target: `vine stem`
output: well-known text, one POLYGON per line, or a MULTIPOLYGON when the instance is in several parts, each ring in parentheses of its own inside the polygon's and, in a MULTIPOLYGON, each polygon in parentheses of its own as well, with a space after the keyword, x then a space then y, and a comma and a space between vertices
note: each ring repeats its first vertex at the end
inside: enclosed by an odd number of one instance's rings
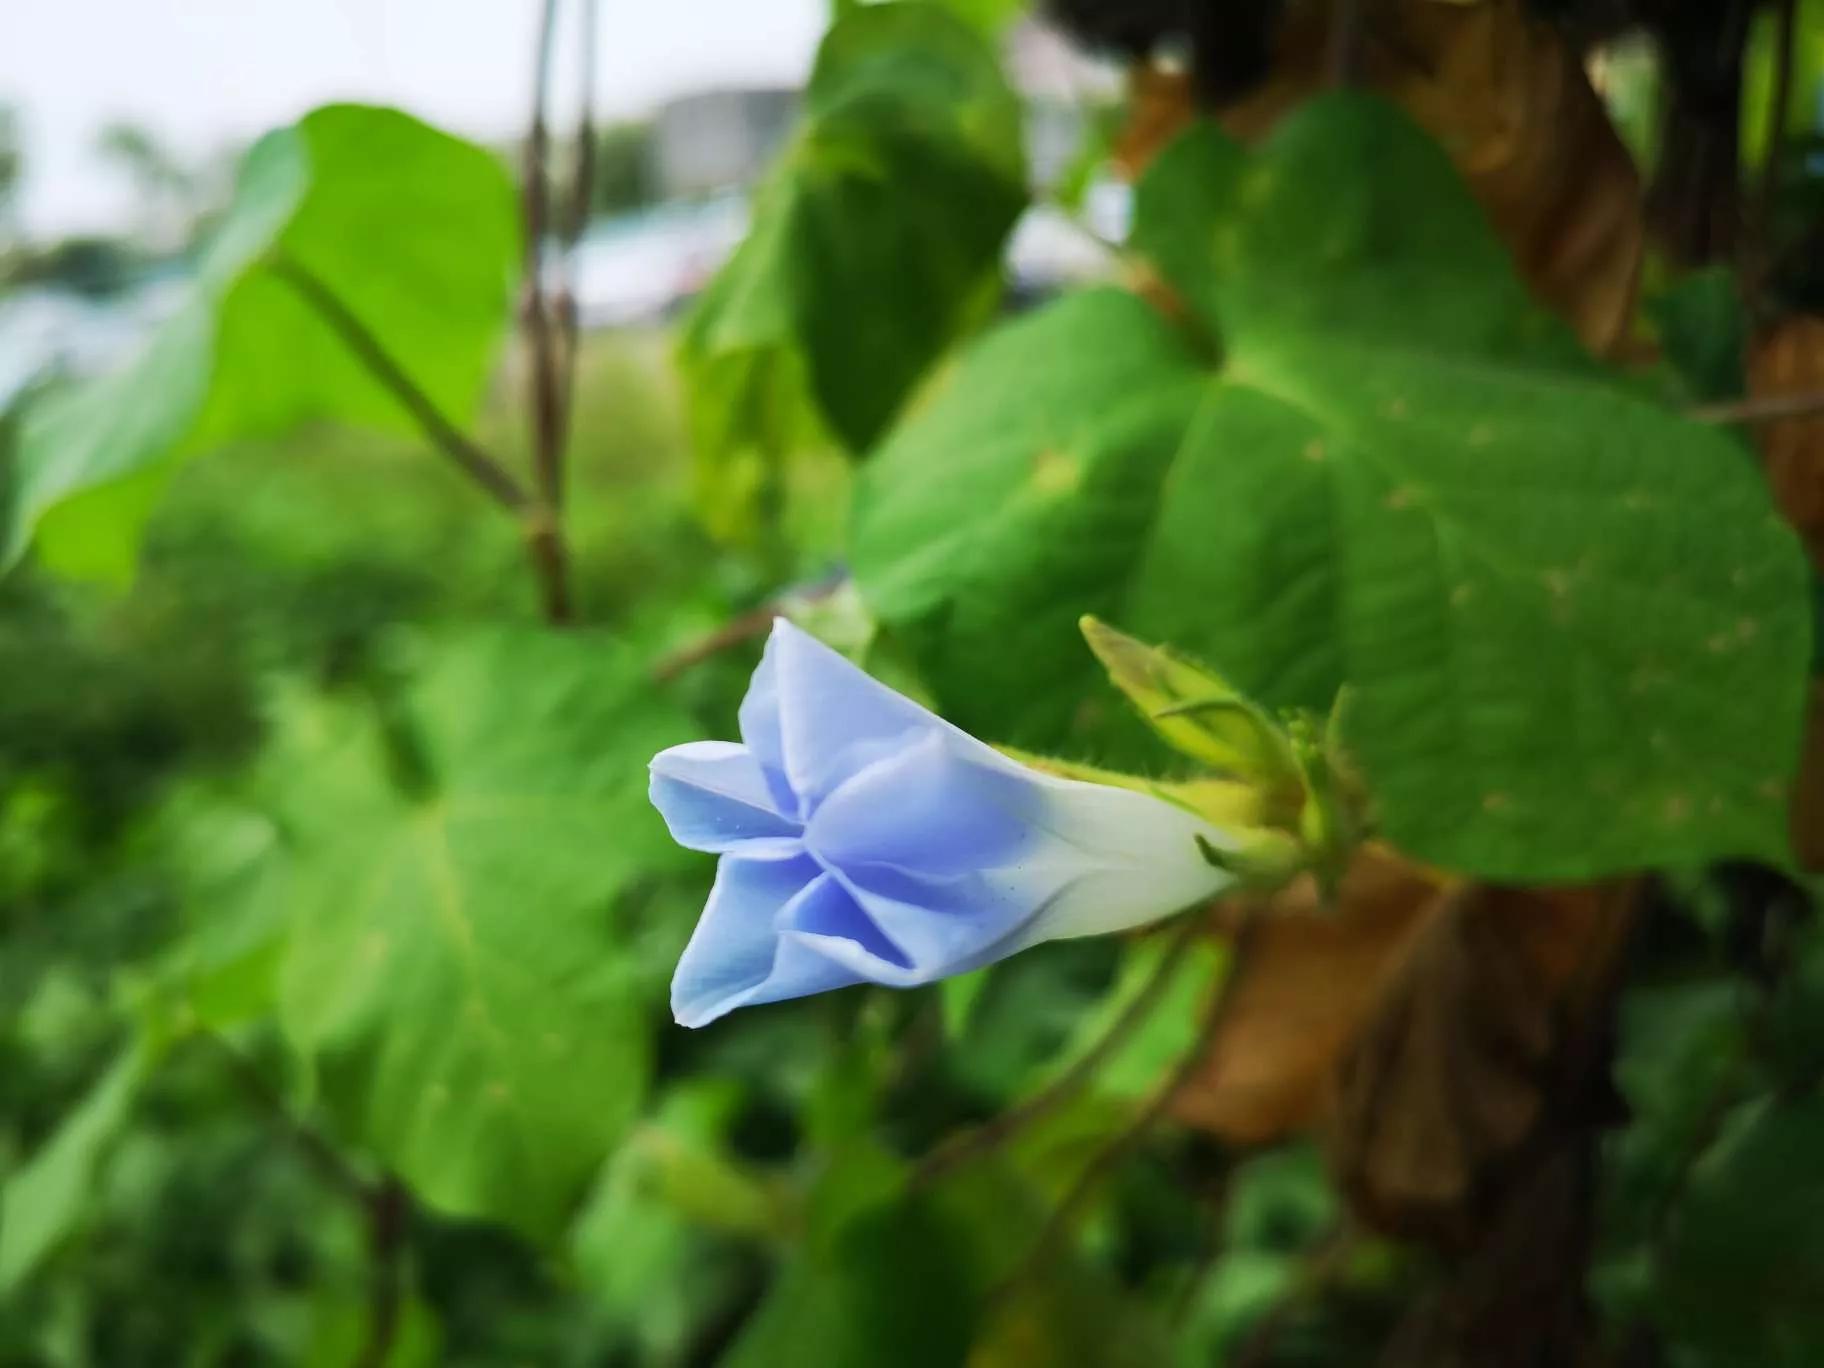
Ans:
POLYGON ((500 461, 455 426, 410 376, 379 339, 326 281, 289 254, 276 252, 267 257, 266 268, 311 307, 370 374, 407 411, 428 441, 501 507, 519 519, 548 617, 562 622, 567 615, 565 558, 557 525, 541 505, 500 461))
POLYGON ((525 326, 531 353, 529 406, 532 428, 535 481, 542 497, 554 511, 561 501, 561 462, 556 359, 545 272, 545 241, 550 230, 549 133, 546 113, 555 41, 557 0, 543 0, 536 39, 532 108, 522 167, 522 216, 524 228, 525 326))
POLYGON ((504 466, 450 422, 386 349, 379 339, 324 280, 289 254, 275 252, 267 262, 270 271, 294 290, 337 335, 339 339, 408 412, 431 443, 506 510, 523 515, 532 501, 526 491, 504 466))
POLYGON ((790 615, 787 610, 795 605, 816 603, 838 592, 849 582, 845 574, 833 573, 822 580, 771 599, 734 617, 705 633, 660 656, 649 668, 649 677, 656 683, 667 683, 717 655, 768 634, 775 618, 790 615))
POLYGON ((361 1368, 382 1368, 396 1336, 405 1289, 403 1259, 410 1220, 410 1194, 396 1177, 389 1175, 370 1183, 317 1133, 303 1124, 250 1060, 224 1038, 212 1030, 197 1033, 219 1054, 236 1084, 261 1112, 269 1116, 312 1168, 331 1185, 361 1207, 367 1223, 371 1264, 370 1311, 366 1342, 355 1363, 361 1368))
POLYGON ((575 137, 574 166, 562 231, 563 273, 555 301, 560 369, 558 425, 561 445, 566 446, 572 429, 576 376, 579 354, 578 315, 574 286, 576 249, 591 213, 597 158, 595 110, 599 0, 582 0, 582 26, 580 64, 581 100, 575 137))
POLYGON ((389 1176, 371 1195, 368 1204, 370 1258, 371 1262, 370 1311, 366 1340, 355 1363, 357 1368, 383 1368, 397 1335, 405 1294, 404 1256, 411 1215, 410 1195, 397 1179, 389 1176))
POLYGON ((1163 1116, 1174 1099, 1204 1062, 1233 1012, 1239 985, 1245 976, 1265 909, 1252 903, 1243 910, 1231 941, 1231 960, 1226 976, 1214 997, 1193 1046, 1183 1056, 1164 1085, 1156 1091, 1132 1123, 1094 1155, 1050 1215, 1023 1264, 1001 1285, 1002 1293, 1045 1264, 1067 1236, 1103 1178, 1139 1147, 1163 1116))
POLYGON ((1754 425, 1791 419, 1824 415, 1824 390, 1795 394, 1758 396, 1698 406, 1687 410, 1687 416, 1698 422, 1721 425, 1754 425))
POLYGON ((1331 89, 1348 89, 1360 84, 1365 35, 1364 0, 1335 0, 1333 23, 1325 56, 1326 82, 1331 89))
POLYGON ((1203 927, 1198 915, 1188 914, 1169 943, 1159 964, 1099 1040, 1048 1086, 1021 1103, 1008 1108, 985 1123, 935 1148, 915 1169, 909 1183, 914 1190, 925 1188, 958 1168, 990 1154, 1030 1126, 1047 1117, 1079 1093, 1128 1038, 1150 1017, 1203 927))
POLYGON ((295 1117, 278 1093, 252 1063, 222 1036, 212 1031, 200 1031, 197 1036, 209 1043, 223 1060, 234 1082, 259 1110, 269 1116, 310 1166, 332 1186, 365 1207, 374 1195, 370 1184, 332 1147, 295 1117))

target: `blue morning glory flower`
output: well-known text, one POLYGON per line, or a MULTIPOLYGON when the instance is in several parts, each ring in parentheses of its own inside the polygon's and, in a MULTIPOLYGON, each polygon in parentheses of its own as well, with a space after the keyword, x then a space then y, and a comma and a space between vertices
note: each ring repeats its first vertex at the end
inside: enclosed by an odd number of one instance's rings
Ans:
POLYGON ((651 763, 651 798, 679 844, 721 856, 713 891, 674 975, 671 1005, 680 1024, 700 1027, 738 1008, 868 982, 904 988, 962 973, 1046 940, 1126 929, 1157 919, 1228 888, 1235 881, 1198 848, 1232 849, 1231 837, 1184 808, 1143 792, 1059 777, 1019 764, 886 686, 784 619, 778 619, 738 716, 743 743, 699 742, 668 748, 651 763))

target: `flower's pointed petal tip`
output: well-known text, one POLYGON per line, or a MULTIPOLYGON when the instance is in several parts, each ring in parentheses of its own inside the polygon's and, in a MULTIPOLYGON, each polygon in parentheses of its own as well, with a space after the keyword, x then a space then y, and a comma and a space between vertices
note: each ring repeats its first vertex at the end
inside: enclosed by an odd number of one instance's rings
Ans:
POLYGON ((671 1005, 674 1020, 678 1026, 688 1029, 700 1029, 727 1015, 737 1007, 740 1003, 726 999, 693 1000, 681 997, 674 993, 671 1005))
POLYGON ((816 642, 816 638, 793 622, 783 614, 776 614, 772 619, 770 637, 775 639, 816 642))
POLYGON ((858 669, 839 652, 783 615, 774 617, 767 645, 767 653, 779 652, 783 657, 824 661, 834 660, 852 668, 858 669))

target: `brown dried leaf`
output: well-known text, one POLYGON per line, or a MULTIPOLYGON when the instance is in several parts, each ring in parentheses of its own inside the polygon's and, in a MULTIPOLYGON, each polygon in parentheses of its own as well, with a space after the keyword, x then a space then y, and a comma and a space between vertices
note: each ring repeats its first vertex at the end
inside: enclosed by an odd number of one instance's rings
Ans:
POLYGON ((1189 72, 1168 69, 1150 62, 1137 62, 1129 68, 1126 119, 1111 148, 1111 159, 1118 172, 1129 180, 1137 180, 1155 155, 1196 118, 1194 91, 1189 72))
MULTIPOLYGON (((1389 0, 1364 7, 1360 83, 1396 101, 1447 149, 1538 297, 1568 321, 1591 350, 1607 357, 1622 348, 1633 316, 1644 237, 1642 194, 1637 171, 1579 60, 1553 28, 1531 16, 1522 0, 1444 3, 1439 0, 1389 0)), ((1272 76, 1243 100, 1215 112, 1227 128, 1246 140, 1264 135, 1283 114, 1327 84, 1335 6, 1294 6, 1280 32, 1272 76)), ((1133 77, 1129 128, 1118 145, 1117 163, 1133 174, 1193 116, 1191 82, 1183 76, 1143 69, 1133 77)))
MULTIPOLYGON (((1587 1108, 1602 1072, 1599 1026, 1632 923, 1633 884, 1537 890, 1468 886, 1448 895, 1382 993, 1372 1018, 1337 1060, 1335 1102, 1328 1130, 1332 1163, 1360 1216, 1389 1233, 1447 1238, 1476 1231, 1493 1186, 1545 1128, 1549 1109, 1587 1108)), ((1586 1129, 1593 1116, 1578 1115, 1573 1126, 1586 1129)))
MULTIPOLYGON (((1306 877, 1266 900, 1243 977, 1236 983, 1223 1028, 1200 1069, 1173 1101, 1173 1113, 1182 1121, 1238 1144, 1264 1143, 1318 1122, 1326 1110, 1334 1061, 1368 1019, 1384 985, 1443 901, 1442 877, 1419 870, 1380 847, 1367 847, 1357 854, 1340 884, 1335 907, 1324 907, 1315 881, 1306 877)), ((1219 927, 1231 931, 1249 906, 1237 900, 1221 907, 1215 916, 1219 927)))
MULTIPOLYGON (((1824 571, 1824 415, 1772 421, 1758 432, 1764 467, 1777 503, 1803 539, 1814 564, 1824 571)), ((1773 327, 1751 347, 1748 370, 1750 392, 1756 399, 1824 393, 1824 318, 1801 316, 1790 318, 1773 327)))
MULTIPOLYGON (((1800 536, 1816 569, 1824 574, 1824 415, 1779 420, 1762 426, 1757 435, 1764 469, 1776 503, 1800 536)), ((1781 320, 1751 345, 1748 365, 1749 390, 1756 399, 1824 393, 1824 318, 1799 316, 1781 320)), ((1824 683, 1814 683, 1809 703, 1806 738, 1792 800, 1790 833, 1800 862, 1808 869, 1824 871, 1824 683)))
POLYGON ((1242 1145, 1268 1142, 1300 1129, 1324 1129, 1343 1182, 1371 1221, 1402 1231, 1446 1229, 1471 1209, 1488 1182, 1537 1133, 1550 1088, 1579 1048, 1582 1029, 1618 961, 1631 918, 1631 888, 1501 889, 1455 882, 1375 846, 1360 851, 1342 881, 1335 906, 1323 906, 1314 883, 1302 881, 1260 903, 1231 902, 1218 909, 1216 923, 1227 932, 1251 909, 1265 912, 1224 1024, 1202 1065, 1172 1102, 1178 1120, 1242 1145))

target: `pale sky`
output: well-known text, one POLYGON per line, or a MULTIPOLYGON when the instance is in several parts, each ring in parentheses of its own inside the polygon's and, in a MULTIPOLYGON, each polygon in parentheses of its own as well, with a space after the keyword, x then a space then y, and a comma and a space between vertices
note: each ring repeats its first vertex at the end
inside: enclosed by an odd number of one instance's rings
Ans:
MULTIPOLYGON (((0 0, 0 102, 17 106, 25 126, 27 164, 19 212, 29 235, 118 228, 132 201, 123 177, 93 154, 95 135, 112 120, 144 124, 185 157, 205 157, 331 100, 392 103, 468 136, 505 141, 523 129, 529 111, 533 38, 539 0, 0 0)), ((607 114, 640 112, 670 94, 712 84, 799 82, 807 72, 829 0, 601 0, 597 103, 607 114)), ((566 112, 576 97, 578 55, 573 42, 560 45, 556 96, 566 112)), ((574 21, 581 4, 568 0, 559 11, 574 21)))

